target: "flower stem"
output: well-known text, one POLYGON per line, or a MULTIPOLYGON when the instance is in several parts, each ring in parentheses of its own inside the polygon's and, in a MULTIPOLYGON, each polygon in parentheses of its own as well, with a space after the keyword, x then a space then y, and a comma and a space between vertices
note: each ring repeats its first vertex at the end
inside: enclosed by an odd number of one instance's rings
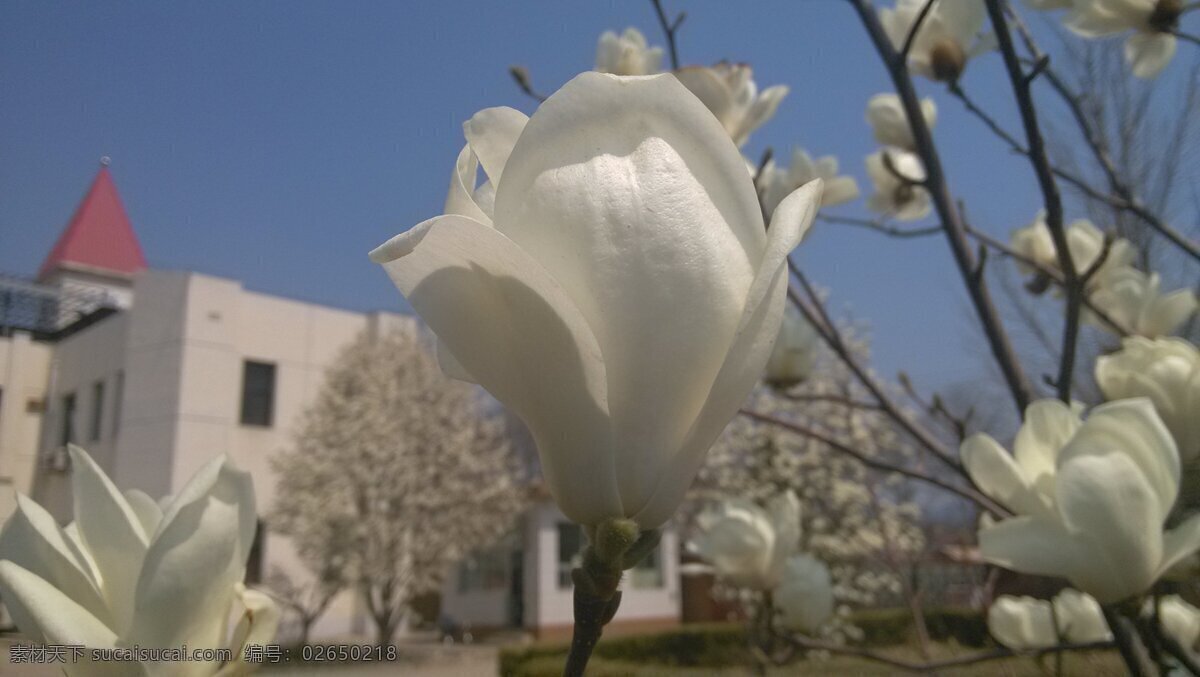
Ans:
POLYGON ((633 567, 656 547, 661 536, 658 530, 640 532, 635 522, 625 519, 609 519, 596 526, 594 530, 588 530, 590 541, 584 551, 582 565, 572 570, 575 625, 571 645, 563 673, 564 677, 581 677, 606 624, 612 620, 620 604, 621 593, 618 589, 623 570, 633 567))

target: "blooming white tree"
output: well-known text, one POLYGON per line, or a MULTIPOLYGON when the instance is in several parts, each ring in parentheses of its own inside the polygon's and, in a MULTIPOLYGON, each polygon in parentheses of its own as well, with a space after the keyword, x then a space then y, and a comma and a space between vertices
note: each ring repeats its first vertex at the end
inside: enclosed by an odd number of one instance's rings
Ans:
POLYGON ((160 504, 138 490, 120 491, 86 452, 71 445, 74 521, 62 528, 39 504, 19 495, 17 509, 0 532, 0 594, 20 631, 40 644, 86 646, 83 660, 65 665, 67 675, 214 675, 226 677, 249 672, 243 649, 249 644, 267 644, 274 636, 279 613, 269 597, 241 585, 256 527, 254 488, 250 476, 219 456, 203 466, 177 494, 160 504), (229 649, 234 657, 223 665, 212 660, 184 660, 164 652, 181 649, 229 649), (148 651, 127 661, 92 660, 92 649, 140 648, 148 651), (227 632, 231 612, 238 620, 231 637, 227 632))
POLYGON ((270 522, 280 532, 291 537, 300 556, 317 579, 330 579, 329 571, 340 572, 342 585, 358 590, 375 622, 377 642, 387 645, 404 616, 405 605, 415 594, 436 589, 455 563, 476 548, 488 545, 509 529, 525 502, 516 461, 497 418, 487 416, 479 394, 468 384, 445 380, 423 338, 411 329, 397 329, 379 336, 364 333, 329 367, 323 387, 298 428, 293 445, 272 462, 280 483, 270 522))

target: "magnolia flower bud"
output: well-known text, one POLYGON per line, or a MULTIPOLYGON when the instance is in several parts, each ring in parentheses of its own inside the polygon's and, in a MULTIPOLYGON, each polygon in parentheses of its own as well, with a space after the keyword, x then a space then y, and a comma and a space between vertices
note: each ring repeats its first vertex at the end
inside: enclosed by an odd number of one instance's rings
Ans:
MULTIPOLYGON (((255 500, 252 479, 220 457, 201 468, 183 489, 162 508, 142 492, 132 490, 122 494, 84 450, 71 446, 75 522, 61 529, 50 514, 28 498, 18 496, 18 508, 0 532, 0 594, 21 632, 39 643, 104 648, 123 647, 212 649, 228 647, 239 657, 246 642, 266 643, 273 637, 278 616, 270 599, 241 585, 256 526, 255 500), (232 643, 227 643, 226 629, 235 601, 243 610, 232 643)), ((231 675, 245 667, 240 661, 226 665, 188 661, 188 675, 231 675)), ((110 668, 99 664, 77 664, 71 675, 113 674, 110 668)), ((143 665, 147 672, 158 675, 163 666, 143 665)))
POLYGON ((738 147, 744 145, 752 132, 772 118, 789 89, 786 85, 771 86, 759 94, 750 65, 723 63, 710 67, 684 67, 675 72, 675 76, 716 116, 738 147))
POLYGON ((932 47, 930 54, 930 69, 935 80, 952 83, 957 81, 966 65, 967 56, 961 45, 956 40, 942 40, 932 47))
POLYGON ((784 315, 779 335, 766 366, 764 378, 767 383, 778 388, 787 389, 807 379, 813 371, 820 337, 803 316, 794 307, 789 307, 784 315))
MULTIPOLYGON (((899 96, 893 93, 881 93, 873 96, 868 102, 866 118, 872 129, 874 137, 880 144, 910 151, 916 150, 916 145, 910 124, 899 96)), ((937 110, 935 102, 928 97, 920 101, 922 116, 927 127, 932 128, 937 121, 937 110)))
MULTIPOLYGON (((1185 601, 1179 595, 1165 595, 1158 602, 1158 613, 1159 621, 1166 632, 1188 650, 1193 650, 1200 636, 1200 610, 1185 601)), ((1148 599, 1143 612, 1146 616, 1153 617, 1154 611, 1153 607, 1154 599, 1148 599)))
POLYGON ((1200 458, 1200 351, 1186 340, 1171 338, 1153 340, 1140 337, 1129 337, 1124 340, 1121 351, 1097 359, 1095 370, 1096 381, 1108 400, 1147 396, 1174 437, 1182 462, 1186 465, 1200 458))
POLYGON ((656 74, 662 71, 663 49, 660 47, 650 48, 643 34, 635 28, 629 27, 619 36, 611 31, 606 31, 600 36, 597 48, 596 71, 628 76, 656 74))
POLYGON ((987 618, 989 631, 997 642, 1008 648, 1019 651, 1052 647, 1063 641, 1073 643, 1090 643, 1110 640, 1112 636, 1100 606, 1094 598, 1073 589, 1065 589, 1050 602, 1025 596, 1017 597, 1005 595, 996 599, 988 610, 987 618))
POLYGON ((922 219, 931 212, 931 200, 928 191, 914 183, 925 179, 924 168, 919 158, 914 154, 894 149, 884 149, 866 157, 866 168, 876 192, 869 197, 867 203, 868 208, 903 221, 922 219))
POLYGON ((773 593, 775 602, 781 613, 783 625, 789 629, 812 634, 833 615, 834 599, 830 572, 824 563, 806 554, 796 554, 787 560, 780 585, 773 593))
POLYGON ((463 209, 415 226, 371 252, 440 340, 439 356, 448 373, 477 382, 524 420, 534 436, 548 489, 569 519, 588 526, 617 517, 630 517, 645 531, 659 526, 673 514, 711 445, 759 379, 781 322, 787 287, 786 257, 811 225, 822 188, 816 180, 782 201, 767 230, 746 163, 717 119, 674 76, 622 77, 591 72, 578 76, 545 101, 530 119, 511 109, 484 110, 464 126, 469 144, 464 152, 473 181, 475 156, 494 187, 494 206, 485 209, 456 169, 447 203, 463 209))
POLYGON ((796 551, 800 536, 800 506, 794 492, 788 491, 773 498, 765 509, 749 501, 735 500, 726 501, 704 511, 697 518, 698 533, 690 544, 691 548, 711 565, 717 577, 730 586, 763 591, 776 588, 783 579, 786 560, 796 551))
POLYGON ((1177 47, 1177 38, 1172 34, 1183 11, 1183 3, 1178 0, 1139 0, 1135 2, 1075 2, 1064 20, 1065 25, 1075 33, 1084 37, 1098 38, 1134 30, 1125 45, 1125 57, 1134 75, 1143 78, 1155 78, 1172 59, 1177 47))
MULTIPOLYGON (((943 0, 934 4, 925 17, 909 51, 909 66, 914 72, 933 79, 949 82, 957 80, 968 60, 995 47, 993 37, 982 35, 986 12, 983 0, 943 0)), ((879 13, 880 22, 896 49, 903 48, 915 23, 925 8, 926 0, 897 0, 895 8, 880 8, 879 13)))
POLYGON ((764 211, 769 216, 784 199, 798 188, 816 179, 822 179, 824 187, 821 196, 821 207, 828 207, 852 201, 859 196, 859 188, 854 177, 838 175, 839 165, 836 156, 826 156, 813 160, 804 149, 794 149, 791 165, 787 170, 777 166, 773 160, 769 160, 763 167, 756 180, 756 186, 759 191, 764 211))
MULTIPOLYGON (((1191 289, 1183 288, 1167 293, 1161 293, 1161 279, 1157 273, 1146 274, 1136 269, 1125 266, 1106 274, 1096 285, 1090 301, 1120 325, 1137 335, 1153 338, 1172 333, 1195 313, 1198 307, 1197 296, 1191 289)), ((1087 321, 1105 329, 1111 328, 1093 313, 1087 312, 1083 315, 1087 321)))
MULTIPOLYGON (((1163 527, 1179 493, 1181 468, 1174 441, 1149 401, 1141 398, 1107 403, 1096 408, 1082 425, 1061 416, 1037 437, 1044 440, 1066 440, 1062 445, 1046 444, 1041 450, 1052 452, 1036 460, 1036 466, 1054 468, 1030 478, 1028 473, 1018 472, 1016 464, 981 450, 963 455, 971 477, 978 482, 986 475, 992 476, 979 487, 1019 513, 979 531, 980 553, 986 561, 1027 574, 1062 577, 1103 603, 1117 602, 1146 591, 1166 570, 1200 548, 1200 514, 1187 517, 1171 530, 1163 527), (993 459, 987 471, 972 455, 993 459)), ((1021 430, 1036 425, 1031 416, 1021 430)))

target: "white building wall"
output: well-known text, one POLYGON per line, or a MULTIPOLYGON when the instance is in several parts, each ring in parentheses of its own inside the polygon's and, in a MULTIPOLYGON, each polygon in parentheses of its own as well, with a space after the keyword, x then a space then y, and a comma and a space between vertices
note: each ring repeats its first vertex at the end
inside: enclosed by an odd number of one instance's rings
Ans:
POLYGON ((28 333, 16 332, 10 336, 0 337, 0 464, 0 523, 4 522, 15 507, 15 492, 31 494, 38 457, 37 453, 46 403, 46 389, 49 379, 53 350, 47 344, 34 342, 28 333))

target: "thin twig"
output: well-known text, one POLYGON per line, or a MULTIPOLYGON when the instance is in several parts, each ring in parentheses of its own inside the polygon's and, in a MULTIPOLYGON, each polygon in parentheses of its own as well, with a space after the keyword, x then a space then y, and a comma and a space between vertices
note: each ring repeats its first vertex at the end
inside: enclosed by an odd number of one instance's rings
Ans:
POLYGON ((673 21, 668 21, 666 14, 662 6, 661 0, 651 0, 667 43, 672 70, 678 70, 680 65, 677 48, 676 37, 676 33, 686 17, 686 13, 680 12, 673 21))
POLYGON ((878 410, 882 408, 876 403, 862 401, 853 399, 844 395, 832 394, 788 393, 782 393, 782 397, 795 402, 831 402, 853 408, 878 410))
POLYGON ((923 162, 926 172, 925 184, 941 221, 944 232, 994 357, 1006 381, 1016 407, 1021 414, 1033 399, 1033 389, 1018 360, 984 280, 974 276, 977 266, 960 217, 949 191, 937 151, 922 113, 920 104, 906 63, 898 60, 898 54, 883 28, 873 5, 866 0, 849 0, 859 17, 887 68, 904 108, 914 139, 917 152, 923 162))
POLYGON ((523 93, 536 100, 540 103, 545 101, 547 96, 538 92, 533 88, 528 70, 522 66, 517 65, 509 66, 509 73, 523 93))
POLYGON ((1200 37, 1177 30, 1171 32, 1177 38, 1200 46, 1200 37))
POLYGON ((883 472, 894 473, 931 484, 970 501, 996 515, 1005 516, 1010 513, 985 495, 972 488, 965 488, 938 477, 917 470, 875 459, 823 433, 803 425, 769 414, 748 409, 741 409, 740 414, 752 419, 780 427, 796 434, 811 438, 853 458, 869 467, 883 472))
POLYGON ((937 0, 926 0, 924 5, 916 16, 903 44, 898 56, 901 60, 906 61, 910 53, 918 33, 923 24, 937 0))
POLYGON ((1110 607, 1104 606, 1103 612, 1108 625, 1114 637, 1115 642, 1128 669, 1133 677, 1156 677, 1158 673, 1138 635, 1135 628, 1129 619, 1110 607))
POLYGON ((1065 403, 1070 403, 1077 347, 1084 284, 1077 272, 1071 256, 1065 229, 1062 199, 1051 166, 1043 139, 1031 90, 1033 78, 1037 73, 1045 72, 1049 59, 1043 55, 1039 60, 1039 66, 1028 75, 1023 72, 1010 31, 1001 0, 986 0, 987 9, 1004 63, 1016 97, 1029 148, 1028 156, 1033 166, 1044 200, 1046 225, 1054 242, 1063 279, 1066 298, 1065 318, 1058 376, 1056 383, 1057 396, 1065 403))

